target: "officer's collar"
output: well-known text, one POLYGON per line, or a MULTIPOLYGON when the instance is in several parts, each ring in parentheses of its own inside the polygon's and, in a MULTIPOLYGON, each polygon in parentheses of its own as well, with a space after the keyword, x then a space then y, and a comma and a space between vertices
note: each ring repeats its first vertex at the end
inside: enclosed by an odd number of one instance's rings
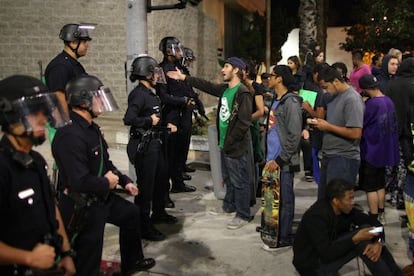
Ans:
POLYGON ((21 165, 26 168, 30 167, 34 162, 34 160, 32 156, 28 153, 21 151, 16 150, 12 143, 7 136, 8 135, 3 135, 3 136, 0 141, 0 151, 4 152, 8 155, 15 161, 21 165))

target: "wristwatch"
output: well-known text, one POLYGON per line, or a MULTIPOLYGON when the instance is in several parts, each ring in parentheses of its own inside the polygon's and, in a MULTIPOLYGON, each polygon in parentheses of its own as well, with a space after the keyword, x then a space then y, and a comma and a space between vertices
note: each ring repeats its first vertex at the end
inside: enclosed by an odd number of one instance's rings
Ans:
POLYGON ((60 256, 62 257, 60 258, 64 258, 68 256, 69 256, 73 258, 76 256, 76 252, 72 249, 69 249, 71 250, 61 252, 60 256))

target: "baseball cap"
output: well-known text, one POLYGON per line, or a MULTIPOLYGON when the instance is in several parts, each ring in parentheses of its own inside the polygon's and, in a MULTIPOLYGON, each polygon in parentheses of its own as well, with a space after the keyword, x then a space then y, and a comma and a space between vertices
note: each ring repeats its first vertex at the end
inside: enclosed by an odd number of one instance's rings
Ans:
POLYGON ((379 87, 379 83, 376 77, 370 74, 364 74, 359 80, 359 85, 361 89, 368 89, 377 88, 379 87))
POLYGON ((240 70, 244 70, 246 69, 246 65, 240 58, 236 57, 231 57, 225 60, 219 60, 219 64, 222 66, 224 66, 225 63, 227 63, 231 64, 234 68, 238 68, 240 70))

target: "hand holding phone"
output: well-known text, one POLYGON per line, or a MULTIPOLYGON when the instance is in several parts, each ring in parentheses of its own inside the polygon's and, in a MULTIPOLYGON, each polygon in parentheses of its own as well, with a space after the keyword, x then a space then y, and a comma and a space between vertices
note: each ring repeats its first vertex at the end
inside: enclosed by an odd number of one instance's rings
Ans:
POLYGON ((307 121, 308 124, 310 125, 318 123, 318 120, 315 118, 308 118, 307 121))

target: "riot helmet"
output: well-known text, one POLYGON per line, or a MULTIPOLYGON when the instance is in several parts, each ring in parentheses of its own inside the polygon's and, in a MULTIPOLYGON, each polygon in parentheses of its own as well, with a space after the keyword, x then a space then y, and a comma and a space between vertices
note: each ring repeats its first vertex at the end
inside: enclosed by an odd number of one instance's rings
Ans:
POLYGON ((0 123, 4 132, 17 136, 30 138, 34 145, 38 145, 44 142, 45 138, 45 125, 47 121, 52 127, 57 128, 65 125, 70 121, 59 101, 55 93, 51 93, 41 81, 31 76, 19 75, 14 75, 0 81, 0 123))
POLYGON ((157 83, 162 83, 166 84, 165 76, 162 68, 160 67, 155 59, 147 55, 141 55, 134 59, 132 65, 130 79, 133 82, 137 80, 146 80, 157 83))
POLYGON ((61 39, 65 42, 70 42, 78 40, 85 40, 89 41, 93 39, 89 36, 89 30, 91 30, 95 28, 95 26, 91 24, 82 24, 70 23, 72 24, 67 24, 63 26, 60 32, 59 37, 61 39))
POLYGON ((104 86, 102 82, 96 77, 91 75, 84 75, 68 82, 66 86, 66 91, 68 100, 68 104, 73 108, 74 107, 87 110, 91 115, 94 118, 103 113, 109 111, 114 111, 118 109, 118 106, 109 88, 104 86))
POLYGON ((160 41, 159 46, 159 50, 166 56, 173 56, 177 58, 181 58, 183 54, 182 46, 179 40, 175 37, 165 37, 160 41))
POLYGON ((82 52, 78 52, 80 46, 82 41, 89 41, 93 39, 89 36, 89 30, 93 30, 95 28, 95 24, 75 24, 71 23, 73 24, 66 24, 61 30, 59 36, 64 42, 66 46, 70 48, 70 49, 76 56, 78 58, 84 55, 85 55, 86 52, 80 51, 82 52), (75 46, 70 42, 77 42, 75 46))
POLYGON ((187 60, 192 62, 196 60, 196 58, 194 54, 193 50, 187 47, 183 47, 183 59, 187 60))
POLYGON ((183 54, 182 61, 182 65, 188 68, 191 67, 192 61, 193 63, 196 59, 196 58, 194 54, 193 50, 187 47, 183 47, 183 54))

